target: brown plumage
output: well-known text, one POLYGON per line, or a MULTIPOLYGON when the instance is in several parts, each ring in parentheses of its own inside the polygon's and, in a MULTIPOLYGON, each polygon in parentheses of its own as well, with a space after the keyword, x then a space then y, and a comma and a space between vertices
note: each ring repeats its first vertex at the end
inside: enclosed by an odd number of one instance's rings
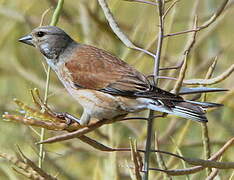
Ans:
POLYGON ((126 63, 122 61, 116 57, 107 52, 91 46, 85 45, 79 45, 79 48, 77 48, 69 59, 70 60, 64 64, 70 70, 72 78, 77 85, 85 88, 98 90, 100 89, 104 89, 108 87, 118 87, 131 91, 138 90, 136 89, 142 87, 136 84, 144 84, 146 89, 150 85, 148 85, 145 77, 133 68, 126 63))
POLYGON ((159 98, 162 100, 176 100, 180 101, 183 100, 181 97, 154 87, 150 83, 144 75, 123 61, 109 53, 105 51, 92 46, 84 45, 79 44, 79 46, 68 59, 69 59, 64 65, 69 71, 73 82, 77 87, 81 88, 92 89, 116 95, 128 96, 137 97, 150 97, 159 98))
POLYGON ((63 31, 57 27, 49 26, 43 26, 33 30, 31 34, 20 39, 20 41, 36 47, 44 55, 47 62, 56 73, 58 77, 69 92, 85 109, 80 121, 81 124, 87 124, 92 117, 102 120, 103 119, 111 119, 124 116, 130 112, 134 112, 149 108, 150 109, 176 115, 198 121, 207 121, 203 107, 215 106, 211 103, 188 102, 181 97, 156 87, 150 83, 144 75, 120 59, 105 51, 92 46, 80 44, 74 41, 63 31))

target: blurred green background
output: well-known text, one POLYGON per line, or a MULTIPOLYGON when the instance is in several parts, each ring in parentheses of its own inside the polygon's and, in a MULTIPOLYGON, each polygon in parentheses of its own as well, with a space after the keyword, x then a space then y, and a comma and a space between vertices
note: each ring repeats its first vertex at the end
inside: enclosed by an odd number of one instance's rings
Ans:
MULTIPOLYGON (((57 1, 53 0, 0 0, 0 114, 7 112, 13 114, 17 108, 13 101, 13 97, 33 106, 29 90, 36 87, 43 95, 45 87, 46 76, 43 65, 44 61, 41 55, 34 49, 19 43, 18 39, 29 32, 40 24, 41 16, 44 11, 50 7, 55 7, 57 1)), ((98 151, 76 139, 45 146, 46 156, 42 166, 47 172, 53 175, 58 175, 58 179, 101 179, 105 180, 114 179, 130 179, 127 162, 131 167, 132 163, 129 153, 110 153, 98 151)), ((109 27, 102 12, 96 0, 81 0, 73 1, 65 0, 63 12, 58 25, 79 42, 93 45, 111 52, 146 74, 153 74, 153 60, 148 56, 126 47, 114 34, 109 27)), ((231 1, 225 11, 213 25, 198 34, 195 45, 189 58, 189 64, 186 79, 204 78, 207 71, 216 56, 218 57, 218 63, 213 75, 215 77, 223 72, 233 64, 234 54, 234 23, 233 19, 234 7, 231 1)), ((158 29, 157 12, 154 6, 119 0, 108 0, 109 6, 120 26, 135 44, 155 52, 156 46, 156 40, 158 29)), ((154 130, 159 134, 160 148, 167 151, 174 152, 175 145, 171 138, 178 144, 183 155, 189 157, 204 158, 202 143, 201 127, 198 123, 192 122, 188 125, 186 120, 169 116, 168 118, 155 119, 154 130)), ((232 74, 228 79, 211 87, 220 87, 230 89, 230 93, 215 93, 207 95, 207 100, 214 102, 223 102, 226 106, 208 113, 208 124, 212 153, 216 152, 224 143, 234 135, 234 117, 233 84, 234 78, 232 74)), ((32 160, 37 163, 38 159, 38 146, 34 144, 40 139, 29 127, 18 123, 0 120, 0 151, 14 155, 16 151, 16 145, 20 146, 21 150, 32 160)), ((146 136, 146 123, 142 121, 128 121, 105 126, 100 129, 101 133, 91 133, 90 135, 104 144, 115 147, 129 147, 129 138, 137 139, 139 148, 144 148, 146 136)), ((170 12, 166 18, 165 33, 175 32, 187 29, 193 20, 191 14, 195 7, 195 1, 180 0, 170 12)), ((56 111, 70 112, 79 116, 82 111, 80 107, 67 93, 53 73, 52 72, 49 99, 49 105, 56 111)), ((182 56, 183 50, 189 35, 182 35, 165 39, 162 54, 161 67, 176 65, 182 56)), ((196 12, 199 24, 207 20, 220 4, 220 0, 200 1, 196 12)), ((11 164, 0 158, 0 179, 24 179, 24 177, 13 171, 11 164)), ((159 86, 164 89, 171 90, 176 81, 160 80, 159 86)), ((234 149, 230 148, 222 158, 222 161, 234 161, 234 149)), ((231 174, 233 170, 223 170, 219 172, 220 179, 227 179, 231 174)), ((178 70, 160 72, 163 75, 178 77, 178 70)), ((181 161, 175 161, 168 169, 183 168, 181 161)), ((204 179, 205 171, 189 176, 194 179, 204 179)), ((53 9, 46 16, 43 25, 49 24, 53 9)), ((151 172, 151 179, 163 177, 159 172, 151 172)), ((154 155, 152 155, 151 167, 158 167, 154 155)), ((52 137, 56 132, 46 131, 46 137, 52 137)), ((143 116, 147 115, 147 111, 137 114, 143 116)), ((172 178, 175 179, 185 179, 185 176, 172 178)), ((34 128, 39 132, 41 128, 34 128)), ((165 160, 170 159, 166 155, 165 160)))

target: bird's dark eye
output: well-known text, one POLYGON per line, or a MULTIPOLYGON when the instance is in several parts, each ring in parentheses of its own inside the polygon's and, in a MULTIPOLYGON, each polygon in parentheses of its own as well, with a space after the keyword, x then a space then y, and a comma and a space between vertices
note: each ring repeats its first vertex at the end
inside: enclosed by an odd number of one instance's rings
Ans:
POLYGON ((40 31, 36 33, 37 37, 41 37, 45 35, 45 32, 40 31))

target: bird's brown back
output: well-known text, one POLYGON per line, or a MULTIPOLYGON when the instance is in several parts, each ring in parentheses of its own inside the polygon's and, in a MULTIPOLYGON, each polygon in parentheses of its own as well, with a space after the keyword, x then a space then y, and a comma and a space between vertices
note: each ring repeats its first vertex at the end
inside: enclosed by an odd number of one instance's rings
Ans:
POLYGON ((150 83, 144 75, 120 59, 109 53, 105 51, 92 46, 86 45, 82 45, 78 44, 76 50, 72 54, 69 59, 65 64, 66 68, 68 69, 72 79, 72 82, 79 88, 92 89, 108 93, 113 95, 117 95, 131 97, 143 97, 155 99, 159 98, 160 99, 166 102, 169 100, 177 100, 179 101, 184 100, 179 96, 177 96, 154 86, 150 83))

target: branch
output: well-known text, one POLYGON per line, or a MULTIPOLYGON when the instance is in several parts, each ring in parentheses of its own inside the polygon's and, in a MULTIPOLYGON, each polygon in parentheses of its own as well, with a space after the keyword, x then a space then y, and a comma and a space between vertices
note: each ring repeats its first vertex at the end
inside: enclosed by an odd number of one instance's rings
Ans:
POLYGON ((164 36, 165 37, 167 37, 179 35, 192 32, 197 32, 208 27, 215 22, 217 18, 218 18, 225 8, 229 0, 224 0, 223 2, 214 14, 204 23, 200 26, 194 29, 182 31, 181 32, 171 33, 164 36))
POLYGON ((152 53, 146 50, 139 47, 138 47, 131 42, 126 34, 121 30, 112 14, 106 2, 106 0, 98 0, 99 4, 100 5, 109 24, 113 31, 122 42, 128 47, 145 53, 153 57, 155 57, 156 56, 152 53))
POLYGON ((165 11, 162 18, 165 19, 165 18, 170 11, 176 4, 178 1, 179 3, 179 0, 175 0, 165 11))
POLYGON ((204 180, 213 180, 218 174, 219 170, 217 169, 213 169, 209 176, 204 180))
MULTIPOLYGON (((154 78, 158 76, 159 76, 159 69, 161 53, 163 43, 164 33, 164 22, 163 18, 164 10, 164 0, 158 0, 159 26, 158 38, 156 54, 154 58, 154 74, 153 72, 154 78)), ((150 110, 149 112, 147 128, 147 136, 145 148, 145 152, 144 169, 144 180, 148 180, 149 170, 150 151, 151 147, 153 125, 153 121, 154 111, 150 110)), ((158 82, 158 78, 154 79, 154 85, 157 86, 158 82)))
POLYGON ((231 75, 234 70, 234 64, 232 64, 230 68, 229 68, 224 72, 220 75, 214 78, 208 79, 198 79, 184 80, 183 82, 184 84, 193 85, 209 85, 216 84, 224 80, 231 75))
POLYGON ((184 169, 166 170, 164 170, 156 168, 150 168, 150 170, 154 170, 159 171, 166 173, 170 175, 177 176, 181 175, 192 174, 198 172, 202 170, 206 167, 217 168, 223 169, 234 168, 234 162, 216 162, 215 160, 219 159, 228 148, 234 144, 234 137, 227 142, 225 144, 222 148, 207 160, 195 159, 191 158, 187 158, 181 157, 183 160, 190 164, 194 165, 198 165, 200 166, 195 166, 190 168, 184 169))
MULTIPOLYGON (((201 123, 202 131, 203 148, 204 150, 206 160, 207 159, 209 159, 211 155, 210 141, 208 128, 207 123, 201 123)), ((209 68, 205 77, 205 79, 210 79, 215 69, 217 62, 217 58, 216 56, 213 62, 209 68)), ((212 171, 209 167, 207 170, 207 175, 209 175, 212 171)), ((207 101, 206 100, 206 94, 204 94, 203 98, 203 102, 207 101)), ((202 87, 204 87, 203 85, 202 87)))
POLYGON ((98 121, 94 123, 91 123, 89 126, 85 127, 82 128, 77 130, 77 131, 72 132, 61 135, 55 136, 51 138, 49 138, 46 140, 38 142, 37 144, 42 144, 53 143, 62 141, 80 137, 98 128, 106 124, 108 124, 119 121, 122 121, 118 119, 116 120, 106 120, 98 121))
POLYGON ((142 0, 123 0, 126 1, 131 2, 135 2, 147 4, 155 6, 159 5, 158 4, 154 2, 142 0))

